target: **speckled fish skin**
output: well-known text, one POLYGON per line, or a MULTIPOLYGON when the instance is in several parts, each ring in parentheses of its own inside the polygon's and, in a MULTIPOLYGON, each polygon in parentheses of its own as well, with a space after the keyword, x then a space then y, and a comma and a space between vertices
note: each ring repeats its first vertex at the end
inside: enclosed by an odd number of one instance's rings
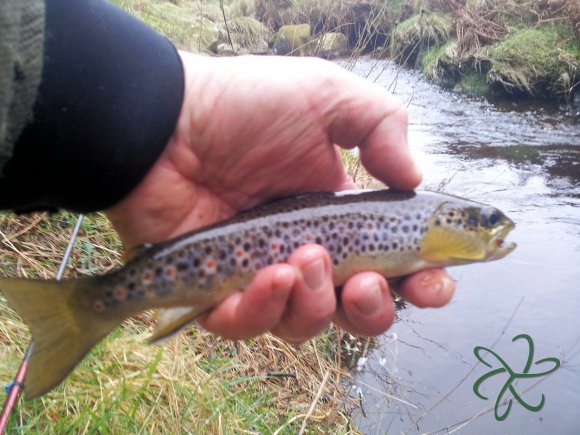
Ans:
POLYGON ((36 344, 30 363, 27 397, 37 397, 57 385, 98 341, 128 317, 145 309, 196 306, 194 317, 210 309, 230 294, 246 286, 259 270, 269 265, 284 262, 297 247, 309 243, 320 244, 328 250, 332 259, 334 283, 338 286, 354 273, 371 270, 390 278, 402 276, 427 268, 499 259, 513 250, 516 245, 503 243, 504 238, 514 225, 505 215, 495 208, 453 196, 429 192, 402 192, 379 190, 331 193, 315 193, 281 199, 242 213, 231 219, 145 249, 122 269, 106 275, 62 282, 7 279, 0 280, 0 288, 10 304, 28 324, 36 344))

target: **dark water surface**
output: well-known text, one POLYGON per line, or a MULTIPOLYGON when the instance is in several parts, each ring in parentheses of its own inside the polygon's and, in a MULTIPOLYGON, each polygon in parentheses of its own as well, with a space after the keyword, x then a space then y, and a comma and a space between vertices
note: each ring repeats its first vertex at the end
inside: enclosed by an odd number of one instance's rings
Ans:
MULTIPOLYGON (((409 141, 424 172, 424 188, 436 188, 443 183, 444 191, 495 205, 504 211, 518 225, 508 239, 519 243, 516 251, 502 261, 450 269, 457 282, 457 293, 446 308, 421 310, 411 306, 399 312, 400 320, 367 353, 352 389, 352 396, 362 396, 364 411, 355 411, 355 421, 364 433, 431 433, 580 434, 580 113, 514 104, 496 104, 451 93, 424 81, 420 75, 381 61, 360 58, 352 70, 390 89, 409 105, 410 121, 409 141), (506 419, 499 422, 494 415, 495 401, 509 378, 507 371, 498 373, 482 383, 480 392, 490 400, 483 400, 474 394, 473 385, 482 375, 504 366, 490 354, 480 353, 491 367, 478 362, 474 354, 475 346, 491 347, 515 373, 523 373, 530 353, 528 342, 523 339, 511 340, 519 334, 527 334, 533 341, 535 350, 527 373, 539 373, 551 369, 553 362, 535 363, 549 356, 561 360, 561 367, 548 376, 517 379, 510 385, 526 404, 539 405, 543 393, 545 402, 540 411, 528 410, 514 399, 506 419)), ((503 414, 512 395, 508 388, 497 414, 503 414)))

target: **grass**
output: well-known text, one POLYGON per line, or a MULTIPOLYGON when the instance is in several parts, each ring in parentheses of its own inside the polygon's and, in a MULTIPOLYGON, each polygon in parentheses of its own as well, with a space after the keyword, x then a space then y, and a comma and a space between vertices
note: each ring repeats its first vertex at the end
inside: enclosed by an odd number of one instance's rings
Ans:
POLYGON ((544 25, 532 28, 528 28, 514 32, 500 42, 490 47, 486 53, 491 62, 491 68, 488 73, 488 81, 498 84, 509 90, 522 91, 532 95, 541 93, 547 90, 558 90, 558 81, 565 77, 576 77, 580 64, 580 42, 574 41, 572 26, 558 25, 544 25))
POLYGON ((450 40, 432 48, 424 55, 421 62, 423 74, 429 79, 440 83, 445 77, 453 76, 459 65, 459 62, 457 53, 458 47, 457 40, 451 38, 450 40))
MULTIPOLYGON (((333 328, 297 349, 270 335, 236 343, 219 338, 193 327, 160 346, 151 346, 145 343, 152 326, 147 313, 127 321, 96 347, 91 353, 57 389, 42 398, 26 402, 21 400, 13 412, 8 429, 9 433, 37 432, 42 433, 198 433, 297 433, 305 421, 308 432, 352 432, 344 408, 345 393, 340 380, 349 376, 337 362, 336 350, 340 342, 333 328), (318 399, 310 415, 309 410, 318 394, 318 399), (320 388, 324 376, 329 380, 320 388)), ((68 242, 76 217, 70 213, 17 216, 5 213, 0 215, 0 264, 2 275, 53 278, 68 242)), ((106 272, 121 263, 121 245, 105 217, 97 213, 84 219, 65 277, 106 272)), ((0 380, 5 384, 13 378, 29 342, 28 329, 0 297, 0 380)))
POLYGON ((414 15, 397 25, 393 30, 391 44, 391 56, 397 58, 408 61, 414 61, 421 48, 428 48, 433 47, 445 42, 451 37, 453 29, 453 20, 452 15, 438 12, 432 13, 421 13, 414 15))

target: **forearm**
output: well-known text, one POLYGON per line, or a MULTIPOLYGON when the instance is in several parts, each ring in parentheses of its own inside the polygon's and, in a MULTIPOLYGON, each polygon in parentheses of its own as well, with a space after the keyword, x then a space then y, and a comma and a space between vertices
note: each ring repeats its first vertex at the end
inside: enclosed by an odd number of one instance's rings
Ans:
POLYGON ((32 122, 25 126, 16 143, 13 156, 5 166, 0 183, 0 207, 21 210, 52 208, 65 208, 78 211, 92 211, 110 207, 129 193, 138 184, 160 155, 175 128, 183 97, 183 73, 179 56, 171 44, 140 21, 102 0, 72 2, 61 0, 46 0, 46 31, 42 77, 32 113, 32 122))

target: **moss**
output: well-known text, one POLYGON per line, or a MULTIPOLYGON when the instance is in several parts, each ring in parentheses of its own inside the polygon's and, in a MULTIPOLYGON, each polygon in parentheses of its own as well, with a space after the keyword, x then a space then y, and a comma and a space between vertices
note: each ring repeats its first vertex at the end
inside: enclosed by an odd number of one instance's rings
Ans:
POLYGON ((482 73, 476 72, 472 72, 462 77, 456 89, 469 95, 478 97, 485 96, 489 95, 491 90, 491 86, 487 79, 486 75, 482 73))
POLYGON ((429 14, 420 14, 414 15, 396 26, 392 33, 391 54, 394 57, 401 57, 403 61, 412 62, 416 58, 420 48, 435 46, 448 40, 452 33, 454 25, 452 14, 434 13, 429 14))
POLYGON ((500 42, 487 49, 486 54, 491 61, 491 68, 488 74, 488 78, 491 83, 502 86, 509 91, 520 91, 532 95, 548 95, 557 93, 570 85, 574 80, 580 67, 580 44, 573 39, 573 30, 571 26, 561 25, 557 26, 545 25, 532 28, 520 30, 513 33, 500 42))
POLYGON ((423 57, 421 61, 421 67, 423 72, 426 77, 439 83, 446 87, 450 87, 454 84, 454 80, 458 73, 460 62, 457 53, 458 44, 456 39, 452 39, 444 43, 429 49, 423 57))
POLYGON ((179 48, 201 52, 210 52, 209 47, 219 39, 219 26, 207 17, 217 14, 216 7, 219 11, 219 5, 210 3, 206 4, 191 2, 178 5, 168 1, 152 0, 147 1, 127 0, 118 0, 114 2, 145 22, 172 41, 179 48))
MULTIPOLYGON (((235 18, 228 23, 229 32, 233 42, 245 47, 251 47, 263 41, 268 41, 270 37, 270 32, 264 24, 253 18, 244 16, 244 17, 235 18)), ((224 32, 222 31, 222 40, 227 41, 227 36, 223 34, 224 32)))

